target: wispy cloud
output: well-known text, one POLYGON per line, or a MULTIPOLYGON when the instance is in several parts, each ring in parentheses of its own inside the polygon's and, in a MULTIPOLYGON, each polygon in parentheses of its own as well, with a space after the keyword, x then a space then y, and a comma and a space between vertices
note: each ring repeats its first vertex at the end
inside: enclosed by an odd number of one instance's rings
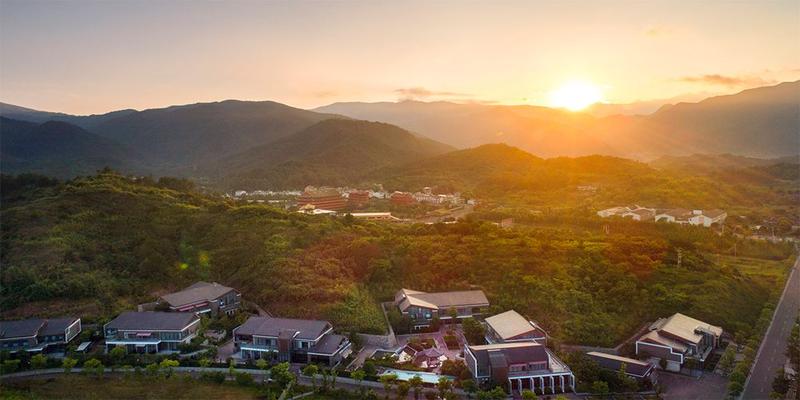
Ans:
POLYGON ((777 83, 773 80, 769 80, 754 76, 736 76, 716 74, 704 74, 706 75, 686 76, 676 79, 682 82, 715 85, 733 87, 737 86, 762 85, 777 83))
POLYGON ((422 87, 413 87, 409 88, 403 88, 395 89, 393 92, 400 96, 402 100, 423 99, 427 99, 433 97, 446 97, 450 98, 454 97, 465 98, 469 98, 473 97, 469 94, 456 92, 442 91, 435 91, 422 87))

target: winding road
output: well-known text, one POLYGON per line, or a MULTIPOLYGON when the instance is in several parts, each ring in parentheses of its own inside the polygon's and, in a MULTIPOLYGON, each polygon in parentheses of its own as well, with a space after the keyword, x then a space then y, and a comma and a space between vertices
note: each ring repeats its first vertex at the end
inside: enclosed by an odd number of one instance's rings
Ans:
POLYGON ((770 326, 757 353, 753 369, 745 384, 745 388, 740 399, 747 400, 769 399, 772 383, 778 369, 784 366, 786 359, 785 352, 789 335, 800 308, 800 257, 795 262, 770 326))

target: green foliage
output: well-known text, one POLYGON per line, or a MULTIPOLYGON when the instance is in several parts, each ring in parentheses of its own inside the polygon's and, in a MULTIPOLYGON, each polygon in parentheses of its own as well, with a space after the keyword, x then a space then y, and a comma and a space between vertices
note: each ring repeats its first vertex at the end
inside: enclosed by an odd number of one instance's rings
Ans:
POLYGON ((77 365, 78 360, 69 357, 65 357, 62 361, 62 369, 63 367, 65 373, 69 374, 73 368, 77 365))
POLYGON ((476 400, 499 400, 506 399, 507 395, 506 394, 501 387, 498 386, 488 391, 478 391, 476 394, 476 400))
POLYGON ((200 376, 200 380, 206 382, 219 384, 223 384, 226 378, 224 373, 217 371, 211 372, 203 372, 200 376))
POLYGON ((20 366, 21 362, 19 359, 5 359, 0 366, 0 372, 3 374, 8 374, 12 373, 17 372, 20 366))
POLYGON ((591 393, 596 394, 605 395, 603 394, 608 394, 610 390, 609 389, 608 383, 607 383, 603 381, 596 381, 592 383, 591 388, 591 393))
POLYGON ((537 400, 538 397, 537 396, 534 391, 528 390, 527 389, 522 391, 522 398, 525 400, 537 400))
POLYGON ((104 366, 100 360, 95 358, 92 358, 84 362, 83 367, 83 374, 94 374, 98 376, 102 376, 104 372, 104 366))
POLYGON ((43 369, 47 367, 48 360, 46 356, 42 354, 37 354, 32 357, 31 360, 30 364, 32 369, 43 369))
POLYGON ((463 320, 462 325, 464 335, 468 342, 472 345, 478 345, 484 343, 485 331, 483 325, 473 318, 467 318, 463 320))
POLYGON ((281 387, 287 387, 290 383, 294 382, 296 378, 294 374, 290 371, 290 367, 288 362, 284 362, 276 365, 272 367, 271 371, 271 378, 275 380, 281 387))
POLYGON ((238 385, 243 386, 252 386, 254 383, 254 379, 252 375, 248 373, 244 372, 237 372, 235 375, 235 381, 238 385))
POLYGON ((736 354, 735 345, 728 345, 718 363, 718 367, 721 371, 724 376, 728 376, 731 372, 735 363, 735 358, 736 354))

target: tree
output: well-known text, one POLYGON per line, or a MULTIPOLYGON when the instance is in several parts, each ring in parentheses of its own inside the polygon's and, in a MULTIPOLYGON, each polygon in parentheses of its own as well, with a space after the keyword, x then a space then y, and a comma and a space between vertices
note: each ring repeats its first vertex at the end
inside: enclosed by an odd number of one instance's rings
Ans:
POLYGON ((319 369, 316 364, 308 364, 303 368, 302 373, 305 376, 309 377, 311 380, 313 390, 317 391, 316 390, 316 376, 319 372, 319 369))
POLYGON ((786 378, 785 371, 783 368, 777 369, 776 375, 774 379, 772 384, 772 388, 773 392, 777 393, 783 396, 788 392, 791 382, 790 380, 786 378))
POLYGON ((379 382, 383 385, 385 393, 385 398, 387 399, 389 398, 389 394, 392 390, 392 386, 397 379, 397 374, 384 374, 379 377, 379 382))
POLYGON ((525 400, 537 400, 538 397, 537 396, 533 391, 525 389, 525 390, 522 391, 522 398, 525 400))
POLYGON ((199 359, 198 363, 200 367, 207 368, 211 366, 212 362, 209 358, 204 358, 206 357, 199 359))
POLYGON ((238 385, 243 386, 249 386, 253 385, 254 381, 254 380, 251 374, 244 372, 237 372, 235 375, 235 381, 238 385))
POLYGON ((72 369, 73 368, 74 368, 77 363, 77 360, 69 357, 65 357, 62 361, 62 369, 63 367, 65 373, 67 374, 71 373, 72 369))
POLYGON ((236 363, 234 359, 231 358, 229 361, 228 372, 231 377, 233 377, 235 372, 236 363))
POLYGON ((362 382, 366 375, 366 373, 362 370, 360 369, 355 371, 351 374, 351 378, 353 378, 356 382, 360 396, 360 397, 364 397, 364 387, 362 386, 362 382))
POLYGON ((463 320, 462 325, 464 335, 469 344, 476 345, 484 343, 485 331, 483 325, 473 318, 470 317, 463 320))
POLYGON ((626 370, 627 366, 624 362, 620 364, 620 368, 617 373, 617 379, 619 382, 620 387, 618 389, 619 391, 626 392, 635 392, 638 388, 638 384, 636 380, 631 377, 627 375, 626 370))
POLYGON ((477 400, 502 400, 507 398, 506 393, 502 388, 498 386, 488 391, 478 391, 477 396, 477 400))
POLYGON ((724 376, 729 376, 734 366, 736 353, 735 346, 731 344, 732 345, 728 345, 719 361, 718 366, 724 376))
POLYGON ((408 382, 414 394, 414 398, 415 400, 419 400, 420 395, 422 391, 423 383, 424 383, 421 377, 417 375, 415 375, 409 379, 408 382))
POLYGON ((439 393, 440 398, 447 399, 451 397, 453 393, 453 382, 449 379, 445 377, 440 377, 437 384, 437 389, 439 393))
POLYGON ((159 364, 159 368, 166 378, 170 378, 173 373, 173 368, 177 367, 180 365, 178 360, 165 359, 159 364))
POLYGON ((282 387, 286 387, 296 379, 295 375, 290 371, 290 366, 288 362, 282 362, 272 367, 271 372, 271 377, 282 387))
MULTIPOLYGON (((256 366, 260 370, 265 372, 269 367, 269 363, 263 358, 259 358, 256 362, 256 366)), ((262 384, 266 379, 266 373, 265 373, 263 374, 262 375, 262 384)))
POLYGON ((732 397, 736 397, 740 395, 743 390, 744 386, 742 382, 736 381, 731 381, 728 386, 728 390, 729 394, 732 397))
POLYGON ((596 394, 604 395, 609 393, 609 390, 608 383, 604 381, 594 381, 591 386, 591 393, 596 394))
POLYGON ((465 379, 460 382, 461 387, 467 394, 467 398, 471 398, 472 396, 478 389, 477 385, 474 380, 470 379, 465 379))
POLYGON ((369 376, 374 376, 376 373, 376 367, 374 362, 370 360, 368 360, 363 364, 362 368, 366 375, 369 376))
POLYGON ((109 357, 112 362, 112 368, 122 364, 127 353, 126 349, 122 346, 116 346, 109 351, 109 357))
POLYGON ((455 308, 452 308, 448 309, 448 316, 449 316, 451 320, 451 324, 455 325, 458 321, 457 322, 458 313, 456 309, 455 308))
POLYGON ((83 367, 83 372, 87 374, 92 373, 96 374, 98 377, 103 375, 104 371, 104 367, 101 361, 95 358, 93 358, 84 362, 83 367))
POLYGON ((7 359, 3 361, 1 370, 2 374, 8 374, 16 372, 18 370, 21 363, 21 360, 15 359, 7 359))
POLYGON ((43 369, 47 367, 47 362, 48 360, 46 356, 42 354, 36 354, 38 355, 34 355, 31 359, 31 368, 34 369, 43 369))
POLYGON ((410 386, 408 382, 401 382, 397 384, 396 388, 397 396, 398 400, 406 399, 408 395, 410 390, 410 386))

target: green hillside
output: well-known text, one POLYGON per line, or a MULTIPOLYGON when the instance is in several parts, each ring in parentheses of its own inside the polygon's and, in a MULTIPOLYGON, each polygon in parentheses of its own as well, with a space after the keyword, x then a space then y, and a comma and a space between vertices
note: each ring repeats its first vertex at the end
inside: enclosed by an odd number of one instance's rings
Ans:
MULTIPOLYGON (((715 260, 714 254, 729 254, 740 239, 728 234, 720 236, 708 229, 616 221, 601 221, 589 214, 572 214, 569 227, 547 221, 506 231, 478 219, 452 225, 388 225, 292 214, 261 205, 244 205, 194 192, 187 181, 134 179, 109 173, 59 184, 33 177, 3 177, 2 228, 2 290, 0 300, 5 317, 73 313, 83 315, 87 321, 102 320, 154 298, 154 293, 180 288, 199 279, 216 281, 239 288, 246 299, 253 300, 275 315, 328 318, 342 331, 382 332, 383 327, 377 301, 389 299, 400 286, 424 290, 452 290, 478 286, 485 290, 496 311, 513 308, 538 320, 561 342, 609 345, 630 334, 644 321, 679 310, 735 332, 747 331, 768 299, 777 295, 775 276, 751 274, 715 260), (682 253, 680 266, 677 261, 678 247, 682 253)), ((774 259, 788 266, 789 246, 740 242, 737 255, 774 259)))

